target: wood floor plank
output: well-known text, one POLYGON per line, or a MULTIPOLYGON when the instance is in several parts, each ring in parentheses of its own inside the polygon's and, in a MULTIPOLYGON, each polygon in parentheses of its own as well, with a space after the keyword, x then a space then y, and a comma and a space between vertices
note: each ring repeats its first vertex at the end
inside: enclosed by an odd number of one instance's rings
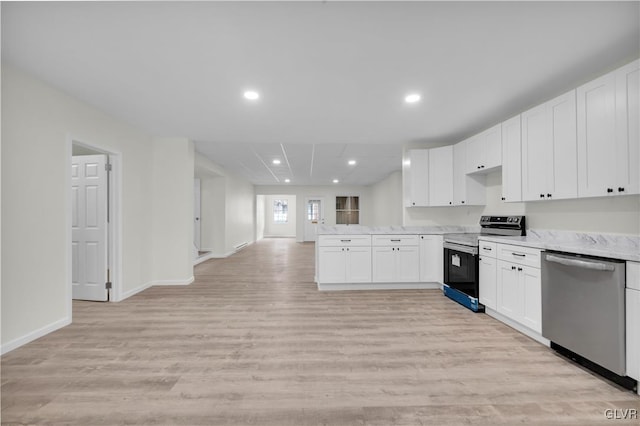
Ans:
MULTIPOLYGON (((640 398, 556 355, 553 351, 485 315, 472 313, 433 290, 318 292, 313 281, 315 246, 286 239, 265 239, 226 259, 213 259, 196 266, 196 280, 191 286, 153 287, 120 303, 73 302, 73 324, 2 356, 2 424, 60 424, 93 425, 145 424, 182 425, 417 425, 512 425, 518 423, 546 425, 592 425, 608 423, 604 410, 636 409, 640 412, 640 398)), ((614 424, 637 424, 638 419, 617 419, 614 424)))

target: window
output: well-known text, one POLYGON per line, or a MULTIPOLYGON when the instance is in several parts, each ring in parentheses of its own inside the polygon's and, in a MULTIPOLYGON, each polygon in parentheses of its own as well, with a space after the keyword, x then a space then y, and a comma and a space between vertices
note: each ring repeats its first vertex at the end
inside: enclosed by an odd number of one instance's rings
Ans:
POLYGON ((283 199, 281 200, 274 200, 273 209, 273 219, 274 223, 288 223, 288 200, 283 199))
POLYGON ((307 206, 307 220, 312 222, 313 223, 317 223, 319 219, 320 201, 321 200, 309 200, 307 206))

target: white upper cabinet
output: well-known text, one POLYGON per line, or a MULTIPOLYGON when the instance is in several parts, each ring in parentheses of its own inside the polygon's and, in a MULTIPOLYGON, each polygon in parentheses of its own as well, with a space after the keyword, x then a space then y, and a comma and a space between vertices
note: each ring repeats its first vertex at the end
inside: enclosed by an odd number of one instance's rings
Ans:
POLYGON ((408 189, 409 195, 407 198, 407 206, 429 206, 429 150, 425 149, 414 149, 409 151, 408 182, 409 180, 408 189))
POLYGON ((502 200, 508 202, 517 202, 522 201, 522 176, 521 153, 521 116, 519 115, 502 123, 502 200))
POLYGON ((578 175, 579 179, 578 194, 581 197, 602 196, 618 194, 634 194, 639 192, 639 181, 638 169, 640 165, 638 147, 638 119, 639 61, 635 61, 630 64, 579 87, 577 93, 578 175))
POLYGON ((523 113, 521 117, 522 129, 522 200, 529 201, 547 199, 577 198, 577 177, 576 116, 576 98, 575 91, 573 90, 523 113))
POLYGON ((453 146, 444 146, 443 147, 435 148, 429 150, 429 206, 449 206, 453 205, 453 146))
POLYGON ((495 168, 501 166, 502 162, 502 138, 501 125, 498 124, 466 140, 467 147, 466 160, 466 173, 485 172, 495 168))
POLYGON ((462 205, 486 205, 485 176, 479 174, 467 175, 466 159, 467 145, 466 140, 453 145, 453 205, 459 206, 462 205))
POLYGON ((636 194, 640 193, 640 72, 640 61, 634 61, 616 71, 616 117, 617 177, 617 185, 624 189, 623 193, 636 194))

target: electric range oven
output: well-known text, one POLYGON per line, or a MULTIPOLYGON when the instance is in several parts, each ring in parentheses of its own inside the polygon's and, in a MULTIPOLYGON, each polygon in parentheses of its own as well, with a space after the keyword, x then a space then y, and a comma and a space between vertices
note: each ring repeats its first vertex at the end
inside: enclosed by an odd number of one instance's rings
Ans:
POLYGON ((487 235, 502 236, 525 236, 525 216, 482 216, 480 220, 481 233, 447 234, 443 235, 444 264, 443 291, 445 295, 466 307, 476 312, 484 312, 484 306, 478 302, 479 298, 479 284, 478 237, 487 235))

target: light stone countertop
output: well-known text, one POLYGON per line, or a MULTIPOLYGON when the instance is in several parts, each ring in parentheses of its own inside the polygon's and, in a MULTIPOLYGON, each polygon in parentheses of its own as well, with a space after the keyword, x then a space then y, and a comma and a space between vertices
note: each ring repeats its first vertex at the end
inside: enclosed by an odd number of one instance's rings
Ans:
POLYGON ((421 234, 426 235, 438 235, 452 233, 477 233, 481 230, 479 226, 458 226, 454 225, 448 226, 393 226, 373 227, 361 225, 318 225, 317 231, 317 235, 417 235, 421 234))
POLYGON ((547 250, 551 250, 623 260, 640 262, 640 236, 634 235, 612 234, 604 234, 532 229, 527 231, 527 236, 521 237, 497 236, 479 236, 480 240, 535 248, 547 250))

